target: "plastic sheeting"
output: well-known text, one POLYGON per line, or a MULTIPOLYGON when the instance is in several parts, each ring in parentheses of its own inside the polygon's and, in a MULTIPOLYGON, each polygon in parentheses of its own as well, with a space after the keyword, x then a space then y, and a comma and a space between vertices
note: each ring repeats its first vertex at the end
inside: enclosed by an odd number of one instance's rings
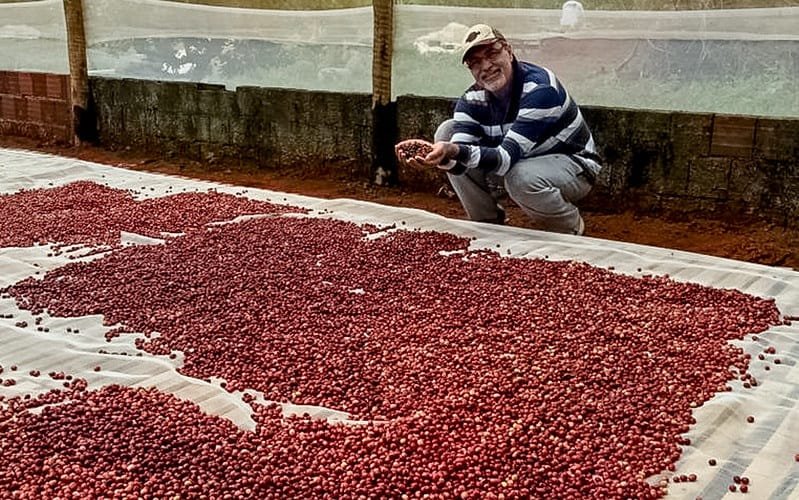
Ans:
MULTIPOLYGON (((470 73, 460 66, 458 48, 467 27, 479 21, 495 24, 510 38, 519 57, 554 69, 578 102, 584 105, 799 118, 799 93, 795 92, 799 71, 799 7, 686 11, 597 11, 572 0, 562 9, 486 8, 396 4, 392 94, 456 97, 471 83, 470 73)), ((173 80, 222 84, 229 88, 254 86, 371 93, 372 77, 373 14, 371 7, 309 11, 230 8, 155 0, 94 0, 84 3, 89 73, 95 75, 154 80, 173 80)), ((62 1, 42 0, 0 4, 0 69, 69 73, 62 1)))
MULTIPOLYGON (((552 260, 578 260, 628 275, 667 274, 674 280, 724 288, 734 288, 756 296, 773 297, 784 315, 799 316, 799 273, 795 271, 646 246, 449 219, 415 209, 404 209, 345 199, 326 200, 288 194, 132 171, 71 159, 0 148, 0 195, 24 189, 45 188, 83 179, 137 192, 144 184, 149 188, 137 196, 157 197, 173 192, 214 189, 221 192, 309 208, 309 217, 324 217, 383 226, 402 220, 408 229, 437 230, 474 238, 473 248, 495 249, 498 243, 515 258, 548 258, 552 260)), ((790 325, 774 327, 757 341, 740 342, 740 346, 755 357, 767 342, 778 350, 783 364, 767 372, 754 364, 750 371, 760 382, 756 388, 741 390, 741 381, 732 381, 733 392, 719 394, 694 412, 697 423, 687 435, 691 440, 677 466, 677 473, 699 473, 696 483, 670 484, 670 498, 719 498, 735 474, 749 476, 758 498, 790 499, 799 497, 799 463, 794 462, 799 432, 799 320, 790 325), (757 425, 744 424, 747 415, 756 415, 757 425), (707 460, 712 457, 718 461, 719 467, 708 467, 707 460)), ((136 357, 132 334, 115 338, 111 344, 104 341, 101 317, 45 318, 45 322, 60 332, 67 327, 80 329, 78 334, 39 332, 14 327, 16 321, 33 319, 8 299, 0 299, 0 313, 14 313, 14 319, 0 319, 0 365, 18 364, 18 385, 0 388, 0 394, 36 394, 58 386, 56 381, 25 376, 29 369, 66 371, 88 380, 90 390, 112 383, 155 388, 197 403, 204 411, 231 419, 243 428, 253 428, 248 406, 241 401, 240 395, 226 393, 215 379, 208 383, 177 374, 182 359, 147 355, 136 357), (95 373, 92 368, 102 361, 103 370, 95 373), (98 354, 100 348, 116 354, 98 354)), ((47 256, 48 246, 24 248, 0 248, 0 287, 68 262, 63 256, 47 256)), ((346 419, 347 415, 332 409, 284 405, 284 413, 309 413, 321 418, 346 419)), ((128 233, 123 240, 128 244, 151 244, 159 242, 128 233)))
POLYGON ((469 72, 460 65, 459 45, 469 25, 482 22, 497 26, 511 42, 518 57, 553 69, 580 104, 616 107, 792 117, 799 116, 799 95, 796 91, 799 67, 795 54, 799 48, 799 7, 688 11, 594 11, 585 3, 578 9, 567 10, 508 8, 464 8, 411 5, 397 5, 393 92, 397 95, 459 96, 472 81, 469 72))
POLYGON ((69 74, 65 19, 62 0, 43 0, 34 2, 0 3, 0 70, 47 72, 61 74, 69 74))
POLYGON ((372 7, 307 11, 229 8, 154 0, 94 0, 85 4, 89 65, 91 74, 161 80, 176 80, 223 84, 230 88, 246 85, 354 92, 371 92, 371 66, 373 31, 372 7))

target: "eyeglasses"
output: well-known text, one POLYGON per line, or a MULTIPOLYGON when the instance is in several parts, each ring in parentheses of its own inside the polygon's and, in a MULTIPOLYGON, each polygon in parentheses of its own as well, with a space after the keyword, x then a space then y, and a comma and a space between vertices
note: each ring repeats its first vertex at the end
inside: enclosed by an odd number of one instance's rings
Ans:
POLYGON ((478 54, 471 55, 464 61, 464 65, 470 70, 480 65, 487 60, 493 62, 497 61, 501 56, 506 46, 500 42, 497 42, 487 50, 485 50, 478 54))

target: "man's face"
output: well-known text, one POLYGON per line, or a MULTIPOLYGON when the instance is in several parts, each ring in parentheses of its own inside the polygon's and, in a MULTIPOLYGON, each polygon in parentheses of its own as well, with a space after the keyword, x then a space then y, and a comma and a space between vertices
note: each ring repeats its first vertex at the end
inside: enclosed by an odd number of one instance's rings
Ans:
POLYGON ((469 68, 477 84, 489 92, 496 94, 509 87, 512 80, 512 51, 509 45, 502 42, 496 42, 484 46, 480 46, 470 51, 465 61, 465 65, 469 68))

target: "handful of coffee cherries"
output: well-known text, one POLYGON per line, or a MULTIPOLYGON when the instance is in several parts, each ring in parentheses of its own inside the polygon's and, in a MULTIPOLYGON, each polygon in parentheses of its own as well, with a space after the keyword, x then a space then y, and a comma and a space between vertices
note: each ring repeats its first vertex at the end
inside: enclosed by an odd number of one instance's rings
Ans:
POLYGON ((420 139, 409 139, 398 143, 395 147, 395 151, 398 158, 405 162, 415 158, 422 161, 432 150, 433 146, 430 142, 420 139))

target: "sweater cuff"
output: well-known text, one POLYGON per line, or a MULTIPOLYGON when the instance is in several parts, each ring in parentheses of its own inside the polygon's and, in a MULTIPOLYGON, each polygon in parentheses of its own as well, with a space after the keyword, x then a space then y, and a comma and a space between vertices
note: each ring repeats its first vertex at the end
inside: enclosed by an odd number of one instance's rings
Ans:
POLYGON ((459 150, 457 156, 454 158, 461 164, 466 164, 471 157, 471 153, 470 146, 461 144, 458 145, 459 150))

